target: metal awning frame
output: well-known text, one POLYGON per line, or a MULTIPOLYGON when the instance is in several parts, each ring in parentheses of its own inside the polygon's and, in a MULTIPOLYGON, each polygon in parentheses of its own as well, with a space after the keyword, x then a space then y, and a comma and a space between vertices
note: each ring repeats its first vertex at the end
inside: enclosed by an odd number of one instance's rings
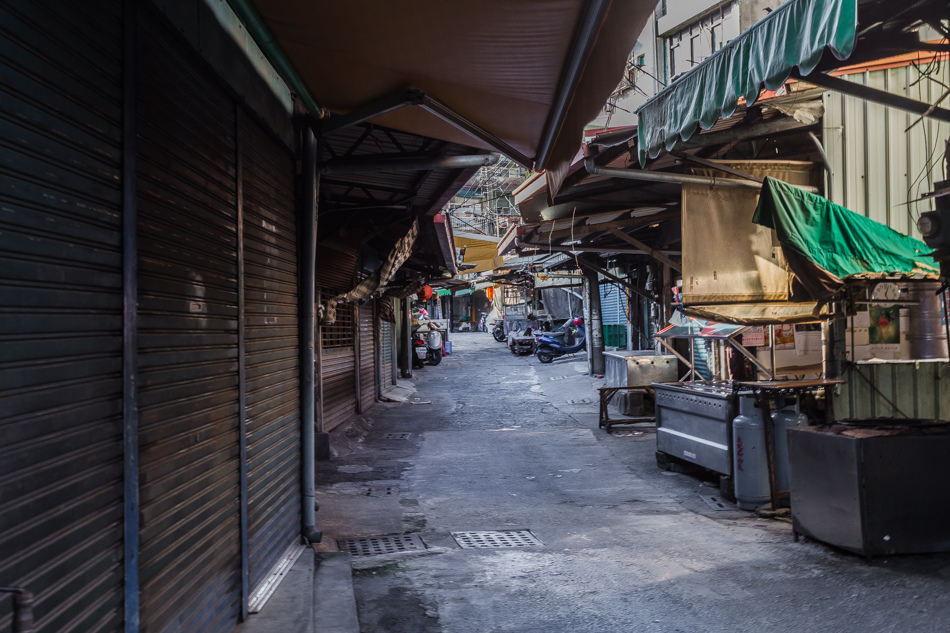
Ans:
POLYGON ((505 155, 519 165, 528 169, 532 168, 534 162, 500 138, 462 116, 438 100, 418 90, 407 89, 398 91, 374 101, 343 115, 326 117, 320 120, 315 119, 311 122, 319 137, 324 137, 357 124, 364 123, 372 119, 403 108, 413 106, 419 107, 495 150, 505 155))

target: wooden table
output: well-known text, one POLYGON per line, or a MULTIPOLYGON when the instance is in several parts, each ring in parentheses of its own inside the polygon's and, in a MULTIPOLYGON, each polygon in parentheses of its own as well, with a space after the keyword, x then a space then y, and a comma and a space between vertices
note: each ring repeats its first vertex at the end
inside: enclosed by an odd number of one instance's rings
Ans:
POLYGON ((645 416, 616 419, 611 419, 609 416, 608 406, 617 393, 623 390, 630 391, 639 391, 644 393, 646 397, 652 401, 654 397, 653 389, 649 386, 620 386, 616 387, 602 387, 598 388, 600 404, 599 417, 599 428, 606 427, 606 431, 610 434, 612 426, 618 425, 633 424, 648 422, 655 422, 655 416, 645 416))

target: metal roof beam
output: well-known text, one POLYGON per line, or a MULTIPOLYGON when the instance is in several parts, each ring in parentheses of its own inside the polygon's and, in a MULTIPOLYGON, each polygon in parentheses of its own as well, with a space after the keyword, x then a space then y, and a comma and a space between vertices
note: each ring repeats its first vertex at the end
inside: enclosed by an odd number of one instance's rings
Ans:
POLYGON ((807 76, 802 76, 797 73, 792 74, 798 79, 817 86, 864 100, 945 122, 950 122, 950 110, 895 94, 821 73, 814 72, 807 76))
POLYGON ((319 171, 320 175, 363 173, 373 173, 407 171, 429 171, 437 169, 463 169, 493 165, 499 161, 500 155, 496 153, 455 156, 442 156, 423 158, 416 157, 379 159, 372 155, 364 157, 324 162, 319 171))
POLYGON ((468 135, 487 144, 490 148, 503 154, 518 164, 528 169, 532 169, 532 161, 527 157, 499 137, 489 132, 456 112, 436 99, 424 94, 421 105, 425 110, 468 135))
POLYGON ((424 96, 420 91, 405 89, 391 94, 371 102, 344 115, 328 117, 316 122, 316 130, 321 137, 326 136, 410 105, 421 105, 424 96))

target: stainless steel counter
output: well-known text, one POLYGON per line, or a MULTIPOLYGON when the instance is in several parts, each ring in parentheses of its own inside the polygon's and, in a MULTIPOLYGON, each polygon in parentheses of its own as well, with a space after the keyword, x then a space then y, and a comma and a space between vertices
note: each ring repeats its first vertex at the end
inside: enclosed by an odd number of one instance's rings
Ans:
POLYGON ((732 422, 737 414, 737 400, 730 383, 695 382, 667 384, 654 383, 656 404, 657 450, 673 457, 690 462, 724 475, 732 475, 732 422))

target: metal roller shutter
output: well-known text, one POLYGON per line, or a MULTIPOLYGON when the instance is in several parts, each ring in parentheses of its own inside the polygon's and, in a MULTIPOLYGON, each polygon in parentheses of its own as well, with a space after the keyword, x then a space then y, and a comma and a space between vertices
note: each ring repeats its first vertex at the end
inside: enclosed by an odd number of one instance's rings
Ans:
POLYGON ((393 325, 390 321, 380 320, 380 341, 381 389, 384 393, 393 383, 393 371, 394 367, 393 358, 393 325))
POLYGON ((359 307, 359 342, 360 356, 359 360, 360 372, 360 413, 364 412, 374 405, 376 400, 376 351, 374 324, 374 304, 371 302, 359 307))
POLYGON ((297 251, 294 200, 294 164, 292 155, 246 116, 240 116, 245 308, 246 424, 248 500, 249 576, 251 594, 260 585, 288 547, 299 541, 300 523, 300 438, 297 251))
MULTIPOLYGON (((0 21, 0 401, 0 437, 0 585, 24 587, 35 594, 35 632, 44 633, 120 631, 123 619, 123 478, 122 252, 121 15, 119 2, 4 3, 0 21)), ((11 594, 0 596, 0 631, 11 630, 11 594)))
POLYGON ((241 601, 238 327, 238 290, 234 103, 194 59, 190 48, 167 28, 159 15, 144 10, 140 21, 138 202, 139 220, 140 536, 141 623, 143 631, 232 631, 239 618, 241 601))
MULTIPOLYGON (((323 390, 323 431, 327 432, 340 425, 356 413, 357 400, 355 367, 356 359, 354 344, 354 305, 338 305, 335 324, 321 327, 322 372, 323 390)), ((322 296, 328 296, 325 291, 322 296)))
POLYGON ((318 245, 316 256, 316 285, 327 290, 324 294, 325 297, 350 290, 354 285, 354 280, 358 255, 357 250, 353 248, 338 247, 342 250, 325 245, 318 245))

